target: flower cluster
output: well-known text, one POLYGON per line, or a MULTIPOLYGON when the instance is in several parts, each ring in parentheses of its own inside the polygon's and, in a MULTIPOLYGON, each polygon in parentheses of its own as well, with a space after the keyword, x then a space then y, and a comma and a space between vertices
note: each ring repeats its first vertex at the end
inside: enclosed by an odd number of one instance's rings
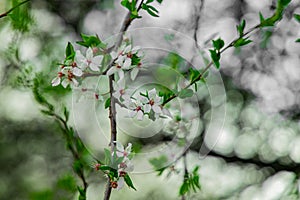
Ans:
POLYGON ((112 188, 119 190, 123 188, 125 184, 125 179, 124 179, 127 174, 128 173, 133 171, 134 167, 132 163, 129 158, 131 151, 132 145, 130 142, 126 148, 121 144, 122 143, 116 142, 116 154, 118 158, 123 158, 121 163, 119 164, 118 165, 118 170, 117 168, 118 173, 118 177, 113 180, 111 180, 111 184, 112 188))
POLYGON ((85 56, 78 50, 77 50, 75 55, 70 58, 65 60, 63 65, 61 65, 59 72, 58 72, 56 77, 52 80, 52 86, 58 86, 60 83, 65 89, 69 84, 72 86, 78 87, 79 83, 77 79, 81 77, 82 77, 83 74, 89 70, 94 71, 100 71, 101 64, 103 59, 103 55, 94 55, 94 50, 90 47, 89 47, 86 52, 85 56))
POLYGON ((136 80, 135 79, 142 65, 141 60, 141 58, 143 55, 138 46, 134 47, 133 48, 131 44, 127 45, 125 44, 120 47, 117 52, 111 52, 111 56, 114 62, 113 61, 113 66, 107 71, 107 75, 118 74, 120 80, 124 78, 124 72, 126 71, 130 71, 130 75, 132 80, 136 80))
POLYGON ((145 94, 140 93, 135 99, 133 98, 125 99, 124 104, 129 110, 129 117, 132 118, 136 117, 138 121, 139 120, 143 120, 144 116, 147 115, 150 119, 154 120, 158 118, 162 115, 166 115, 170 117, 172 117, 170 113, 167 109, 163 107, 162 102, 163 104, 163 98, 157 95, 157 92, 155 88, 153 88, 145 94))

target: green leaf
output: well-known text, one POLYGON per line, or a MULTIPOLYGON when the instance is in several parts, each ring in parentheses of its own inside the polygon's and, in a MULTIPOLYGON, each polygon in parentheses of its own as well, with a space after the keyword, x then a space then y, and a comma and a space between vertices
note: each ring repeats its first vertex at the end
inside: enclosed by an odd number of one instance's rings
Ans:
POLYGON ((111 151, 105 148, 104 151, 105 159, 104 163, 107 165, 110 165, 112 160, 111 151))
POLYGON ((105 109, 109 108, 111 103, 111 98, 108 98, 105 102, 105 106, 104 104, 105 109))
POLYGON ((69 174, 67 174, 63 176, 59 178, 59 179, 56 184, 56 186, 60 189, 62 189, 66 191, 75 192, 76 190, 76 182, 75 178, 71 175, 69 174))
POLYGON ((74 60, 75 55, 75 51, 73 46, 69 41, 65 51, 65 55, 67 60, 74 60))
POLYGON ((159 3, 162 3, 163 0, 155 0, 159 3))
POLYGON ((178 97, 184 99, 185 98, 192 97, 194 93, 192 89, 184 89, 180 91, 178 95, 178 97))
POLYGON ((86 35, 82 33, 81 34, 82 41, 77 41, 76 43, 80 45, 88 48, 89 47, 98 47, 102 49, 105 49, 107 46, 107 44, 103 43, 97 35, 96 36, 90 35, 86 35))
POLYGON ((294 42, 300 43, 300 38, 299 38, 294 42))
POLYGON ((197 78, 198 80, 200 73, 200 71, 193 68, 190 68, 190 81, 192 82, 196 81, 197 78))
POLYGON ((243 36, 246 23, 247 22, 243 19, 241 23, 239 24, 241 25, 237 25, 237 30, 240 38, 243 36))
POLYGON ((220 58, 220 54, 216 52, 218 51, 215 50, 209 50, 211 55, 211 57, 217 69, 221 68, 220 67, 220 61, 219 63, 220 58))
POLYGON ((67 122, 69 118, 69 112, 66 107, 64 107, 64 111, 65 121, 67 122))
POLYGON ((247 38, 240 38, 234 42, 233 46, 237 48, 238 47, 246 45, 252 42, 252 40, 248 40, 248 36, 247 38))
POLYGON ((125 183, 131 188, 135 190, 137 189, 135 188, 129 175, 127 173, 124 177, 125 183))
POLYGON ((29 13, 28 3, 22 3, 22 1, 16 0, 12 0, 12 7, 14 8, 12 12, 7 15, 10 17, 12 26, 13 28, 22 32, 26 32, 29 31, 29 28, 32 23, 32 17, 29 13))
POLYGON ((147 4, 151 3, 155 0, 147 0, 146 3, 147 4))
POLYGON ((77 186, 78 192, 79 190, 79 195, 78 200, 86 200, 86 193, 82 187, 77 186))
POLYGON ((300 15, 299 14, 295 14, 293 15, 296 21, 300 23, 300 15))
POLYGON ((187 182, 184 181, 180 188, 179 192, 180 196, 182 196, 186 194, 189 190, 189 186, 187 182))
POLYGON ((214 48, 217 50, 219 50, 224 47, 225 44, 224 41, 220 38, 216 40, 212 40, 214 48))
MULTIPOLYGON (((166 165, 167 165, 168 159, 165 155, 161 155, 161 156, 156 158, 152 158, 149 160, 150 164, 154 167, 155 170, 160 172, 160 171, 165 169, 166 165)), ((160 175, 162 173, 161 171, 160 175)))
POLYGON ((146 10, 151 16, 155 17, 159 17, 158 12, 158 10, 152 6, 146 4, 142 4, 142 9, 146 10))

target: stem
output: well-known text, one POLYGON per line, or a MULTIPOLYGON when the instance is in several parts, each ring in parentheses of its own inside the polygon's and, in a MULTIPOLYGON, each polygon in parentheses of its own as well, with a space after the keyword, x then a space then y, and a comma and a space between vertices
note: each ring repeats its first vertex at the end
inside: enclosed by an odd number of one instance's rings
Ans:
POLYGON ((31 0, 26 0, 18 4, 12 8, 7 11, 7 12, 0 14, 0 18, 2 18, 8 16, 9 12, 10 13, 18 7, 30 1, 31 0))
MULTIPOLYGON (((183 90, 188 88, 200 80, 208 69, 213 65, 213 61, 212 61, 208 63, 205 68, 198 76, 195 80, 191 81, 187 86, 183 88, 183 90)), ((239 38, 235 39, 231 42, 218 53, 222 54, 224 52, 228 49, 234 46, 235 43, 240 37, 239 38)), ((259 28, 260 28, 260 24, 257 25, 251 28, 245 33, 241 36, 242 38, 243 37, 249 34, 259 28)), ((166 99, 162 105, 163 106, 165 105, 169 102, 179 96, 177 95, 179 94, 175 94, 166 99)))
MULTIPOLYGON (((184 182, 188 177, 187 162, 186 156, 187 152, 186 150, 182 156, 183 156, 184 173, 184 182)), ((182 194, 181 199, 181 200, 185 200, 186 199, 184 194, 183 196, 182 194)))
MULTIPOLYGON (((73 138, 69 135, 70 129, 67 124, 67 121, 65 120, 60 116, 54 113, 53 114, 53 115, 56 121, 60 123, 60 128, 62 129, 62 133, 63 132, 67 142, 67 146, 70 151, 71 151, 72 155, 75 160, 80 160, 80 156, 79 154, 74 147, 73 144, 72 140, 73 138)), ((84 175, 84 171, 82 167, 78 172, 75 172, 81 180, 83 185, 83 188, 86 195, 87 187, 88 189, 88 184, 84 175)), ((75 139, 79 140, 79 138, 77 138, 75 139)))
MULTIPOLYGON (((114 75, 111 75, 109 78, 110 102, 109 111, 110 125, 111 129, 110 136, 110 141, 111 151, 113 152, 115 147, 115 143, 117 140, 117 133, 116 112, 116 100, 113 95, 112 96, 114 90, 113 87, 114 75)), ((126 16, 120 29, 120 33, 114 46, 114 49, 117 50, 122 43, 124 33, 126 32, 131 24, 131 23, 134 19, 135 18, 131 18, 131 14, 129 11, 126 16)), ((111 195, 112 187, 111 188, 110 178, 108 178, 105 192, 104 196, 104 200, 109 200, 111 195)), ((145 0, 141 0, 141 1, 137 9, 138 12, 141 8, 144 1, 145 0)), ((108 69, 111 68, 115 60, 112 60, 112 61, 109 65, 108 69)))

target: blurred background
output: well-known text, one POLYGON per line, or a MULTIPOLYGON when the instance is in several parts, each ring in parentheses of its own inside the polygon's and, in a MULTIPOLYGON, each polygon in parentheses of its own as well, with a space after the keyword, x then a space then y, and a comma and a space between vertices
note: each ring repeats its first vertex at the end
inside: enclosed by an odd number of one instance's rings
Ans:
MULTIPOLYGON (((222 55, 220 76, 213 70, 206 83, 199 83, 196 97, 189 101, 176 101, 181 110, 180 115, 197 126, 192 132, 191 144, 187 156, 188 169, 192 170, 196 166, 200 166, 199 170, 201 190, 190 194, 186 199, 237 199, 254 200, 299 199, 300 147, 300 45, 294 41, 300 37, 300 25, 293 17, 293 13, 300 13, 300 1, 292 0, 283 18, 275 28, 266 28, 256 32, 250 37, 253 43, 240 49, 230 49, 222 55), (221 132, 205 134, 210 124, 214 109, 221 113, 222 123, 211 125, 220 127, 221 132), (206 152, 207 157, 199 159, 200 148, 206 152)), ((81 183, 72 170, 73 157, 66 149, 64 138, 58 125, 53 118, 43 115, 40 111, 41 107, 35 100, 31 90, 33 77, 36 72, 41 76, 40 91, 62 114, 64 105, 70 110, 72 118, 69 123, 75 126, 86 147, 100 160, 108 143, 107 139, 109 127, 107 112, 103 107, 104 102, 97 102, 93 99, 87 98, 82 101, 77 101, 76 92, 71 93, 71 89, 52 88, 50 83, 57 71, 57 63, 64 59, 64 51, 68 41, 74 43, 80 39, 80 33, 97 34, 101 39, 106 40, 119 31, 127 10, 120 5, 120 1, 106 0, 31 0, 29 14, 21 17, 18 23, 12 23, 8 17, 0 18, 0 153, 0 199, 78 199, 76 185, 81 183), (98 117, 94 123, 88 120, 96 113, 98 117)), ((136 34, 137 44, 166 44, 186 54, 179 56, 172 52, 151 54, 152 63, 161 63, 166 66, 184 66, 189 62, 202 65, 203 61, 193 61, 196 55, 207 54, 212 40, 221 37, 228 45, 237 35, 235 26, 243 19, 247 21, 246 29, 259 23, 259 11, 266 17, 271 16, 276 6, 276 0, 192 0, 188 1, 172 0, 164 0, 162 4, 154 3, 159 12, 159 18, 153 18, 145 12, 141 12, 142 18, 134 21, 128 31, 138 28, 155 27, 155 32, 164 35, 163 39, 151 38, 154 34, 145 35, 148 30, 132 31, 132 35, 136 34), (197 44, 189 43, 197 40, 197 44)), ((167 171, 158 177, 142 153, 153 151, 172 139, 175 131, 158 120, 157 124, 120 121, 119 133, 122 143, 132 142, 136 152, 140 152, 141 156, 136 159, 138 173, 133 173, 132 179, 138 191, 125 188, 120 191, 114 191, 111 199, 180 199, 177 192, 183 180, 183 168, 181 160, 174 166, 178 173, 172 172, 169 177, 167 171), (144 126, 161 127, 154 135, 143 137, 144 126), (127 123, 133 123, 134 130, 127 130, 127 123)), ((90 171, 86 174, 90 186, 88 190, 88 199, 102 199, 105 186, 105 179, 101 173, 90 171)), ((0 14, 12 8, 11 0, 0 0, 0 14)), ((162 81, 173 76, 172 72, 156 70, 157 79, 162 81)), ((93 80, 92 82, 103 86, 105 91, 105 80, 93 80)), ((138 79, 137 85, 144 82, 138 79)), ((177 111, 171 110, 173 115, 177 111)))

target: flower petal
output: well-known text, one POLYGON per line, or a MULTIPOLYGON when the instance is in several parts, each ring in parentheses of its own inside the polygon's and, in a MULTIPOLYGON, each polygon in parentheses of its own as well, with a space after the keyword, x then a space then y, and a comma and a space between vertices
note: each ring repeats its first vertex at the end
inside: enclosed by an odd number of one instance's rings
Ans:
POLYGON ((93 57, 93 51, 91 47, 89 47, 86 52, 86 59, 91 61, 93 57))
POLYGON ((132 62, 131 59, 127 57, 125 60, 124 64, 123 65, 124 70, 125 69, 129 69, 129 67, 130 67, 132 62))
POLYGON ((143 120, 143 116, 144 116, 143 112, 141 110, 137 112, 137 120, 142 121, 143 120))
POLYGON ((51 82, 52 86, 55 87, 53 86, 58 86, 60 84, 61 80, 61 78, 57 77, 55 77, 51 82))
POLYGON ((74 78, 72 78, 72 85, 76 87, 79 85, 78 81, 74 78))
POLYGON ((106 74, 109 76, 115 73, 116 71, 116 67, 111 67, 107 72, 106 74))
POLYGON ((113 51, 113 52, 110 53, 111 56, 113 60, 117 58, 118 57, 118 53, 117 53, 113 51))
POLYGON ((144 107, 144 111, 145 113, 149 113, 151 110, 151 106, 148 104, 147 103, 144 107))
POLYGON ((121 176, 117 182, 118 185, 116 189, 119 190, 123 188, 125 183, 123 176, 122 178, 121 176))
POLYGON ((148 90, 148 95, 150 99, 154 99, 157 95, 156 89, 155 88, 151 89, 149 92, 148 90))
POLYGON ((134 116, 138 113, 135 111, 131 111, 133 110, 129 111, 128 116, 131 118, 136 117, 134 116))
POLYGON ((66 79, 64 79, 61 84, 65 89, 69 84, 69 81, 66 79))
POLYGON ((74 75, 79 77, 82 76, 83 73, 82 70, 76 67, 72 69, 72 72, 74 75))
POLYGON ((103 56, 101 55, 97 55, 99 56, 94 56, 96 57, 92 58, 91 62, 98 66, 100 66, 102 62, 103 58, 103 56))
POLYGON ((131 74, 130 72, 131 78, 133 81, 134 81, 139 71, 138 68, 134 68, 133 70, 132 68, 131 74))
POLYGON ((153 105, 152 108, 154 112, 159 114, 163 112, 162 111, 160 107, 161 106, 155 105, 153 105))
POLYGON ((99 66, 98 68, 99 65, 92 63, 90 63, 89 68, 93 71, 100 71, 99 66))
POLYGON ((138 52, 136 51, 138 51, 142 48, 140 46, 136 46, 134 47, 133 47, 131 52, 134 54, 138 52))

